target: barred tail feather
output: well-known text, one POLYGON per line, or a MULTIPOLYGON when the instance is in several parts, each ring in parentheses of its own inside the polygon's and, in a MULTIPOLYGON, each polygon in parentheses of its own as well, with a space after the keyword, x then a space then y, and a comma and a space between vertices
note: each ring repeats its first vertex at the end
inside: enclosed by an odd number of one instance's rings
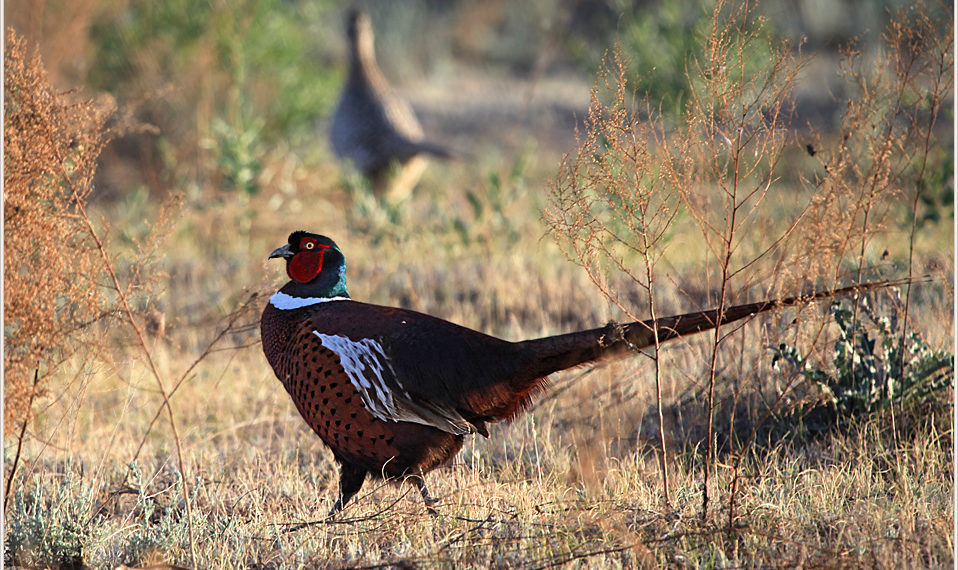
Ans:
POLYGON ((519 347, 532 351, 536 356, 530 360, 532 368, 521 376, 530 380, 542 378, 551 373, 594 361, 619 356, 655 345, 655 334, 657 330, 660 343, 708 330, 758 314, 786 307, 804 304, 828 298, 924 281, 928 281, 928 277, 914 279, 888 280, 867 283, 803 295, 726 307, 723 312, 715 309, 619 325, 611 324, 605 327, 571 333, 522 342, 519 347))

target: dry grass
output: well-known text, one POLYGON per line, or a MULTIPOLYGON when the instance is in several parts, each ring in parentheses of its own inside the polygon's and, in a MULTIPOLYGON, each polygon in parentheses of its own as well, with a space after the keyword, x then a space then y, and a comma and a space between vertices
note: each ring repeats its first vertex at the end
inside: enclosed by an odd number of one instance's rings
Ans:
MULTIPOLYGON (((46 379, 47 395, 34 401, 5 515, 8 563, 36 567, 79 562, 98 567, 168 563, 203 568, 487 567, 816 566, 948 567, 953 563, 951 393, 940 393, 930 407, 887 410, 810 438, 783 423, 786 413, 822 396, 816 386, 772 365, 772 348, 785 341, 828 370, 836 331, 821 306, 791 310, 747 323, 718 337, 698 336, 635 359, 555 375, 552 389, 514 424, 493 426, 491 439, 470 439, 453 466, 430 474, 430 488, 441 501, 438 516, 430 516, 409 487, 371 483, 334 521, 321 521, 336 492, 337 473, 330 453, 305 425, 261 356, 256 323, 266 296, 285 278, 281 266, 264 259, 293 229, 311 229, 334 237, 346 253, 350 291, 358 299, 413 308, 515 341, 647 314, 651 292, 659 316, 724 303, 797 290, 807 283, 935 271, 950 276, 953 218, 923 222, 921 193, 933 192, 937 153, 948 146, 933 121, 951 95, 941 78, 951 73, 950 46, 912 11, 889 32, 889 53, 916 29, 927 38, 912 67, 885 68, 889 85, 907 78, 907 90, 869 90, 875 115, 847 114, 844 133, 798 134, 757 106, 748 121, 757 138, 739 147, 722 142, 742 98, 703 82, 685 129, 663 126, 645 104, 633 104, 617 67, 610 65, 610 98, 596 97, 594 126, 615 122, 624 151, 637 158, 597 172, 591 192, 609 191, 608 207, 593 218, 642 246, 615 259, 575 257, 589 272, 565 259, 587 233, 573 232, 560 248, 538 220, 548 204, 549 180, 579 182, 610 140, 600 129, 585 133, 577 176, 535 157, 490 166, 480 161, 431 165, 415 195, 399 207, 362 199, 325 159, 312 164, 293 153, 264 162, 258 194, 240 195, 203 187, 173 219, 160 249, 140 220, 157 217, 158 205, 133 199, 99 202, 87 218, 109 230, 103 243, 117 280, 100 273, 107 301, 121 302, 128 283, 150 283, 127 296, 130 317, 96 330, 94 358, 73 354, 46 379), (166 316, 165 336, 138 335, 149 307, 166 316), (615 206, 642 198, 634 217, 614 220, 615 206), (725 110, 705 105, 712 93, 729 97, 725 110), (155 266, 155 280, 136 280, 142 265, 155 266), (862 121, 878 121, 884 127, 865 131, 862 121), (742 174, 734 189, 736 153, 742 174), (702 510, 703 485, 711 501, 702 510)), ((947 276, 899 298, 883 293, 872 300, 877 312, 904 320, 934 348, 951 348, 951 285, 947 276)), ((743 60, 760 72, 724 78, 754 96, 756 77, 801 81, 796 61, 743 60)), ((718 25, 713 40, 734 50, 734 27, 718 25)), ((18 439, 6 430, 4 466, 11 467, 18 439)), ((850 77, 877 81, 877 70, 852 66, 850 77)), ((787 112, 786 88, 769 91, 787 112)), ((17 237, 8 221, 7 248, 17 237)))
MULTIPOLYGON (((496 428, 491 440, 472 440, 453 467, 431 475, 431 486, 442 502, 439 516, 429 516, 410 489, 372 484, 337 521, 286 532, 303 522, 322 520, 336 489, 336 471, 330 455, 302 423, 286 396, 260 366, 256 350, 208 359, 200 377, 185 386, 174 401, 184 426, 187 457, 194 466, 192 485, 199 561, 203 567, 330 567, 387 564, 459 567, 465 565, 538 567, 577 557, 597 567, 731 564, 947 566, 950 562, 950 448, 947 435, 936 432, 933 423, 895 453, 874 453, 884 447, 877 423, 867 423, 855 432, 795 448, 756 452, 741 466, 740 524, 730 536, 724 527, 699 523, 698 473, 684 462, 672 463, 673 510, 663 510, 658 489, 658 461, 633 439, 642 420, 633 404, 600 405, 618 397, 602 395, 611 386, 638 392, 630 402, 653 402, 642 367, 631 366, 598 372, 512 425, 496 428), (214 407, 187 404, 203 401, 214 407)), ((64 395, 88 411, 55 428, 47 422, 60 415, 51 409, 37 429, 42 433, 71 433, 73 463, 49 449, 26 471, 25 490, 45 489, 43 518, 64 524, 74 504, 89 521, 83 558, 93 565, 146 564, 152 560, 188 562, 188 542, 169 433, 160 426, 137 463, 135 477, 126 466, 157 400, 134 386, 118 386, 103 374, 86 385, 87 397, 64 395)), ((712 482, 715 501, 726 502, 731 471, 719 468, 712 482)))

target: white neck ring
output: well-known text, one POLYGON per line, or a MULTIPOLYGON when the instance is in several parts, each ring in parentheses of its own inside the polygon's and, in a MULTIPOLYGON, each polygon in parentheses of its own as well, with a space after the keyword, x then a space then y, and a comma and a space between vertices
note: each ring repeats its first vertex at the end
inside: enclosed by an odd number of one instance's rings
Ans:
POLYGON ((294 297, 278 290, 270 299, 269 303, 274 307, 280 310, 293 310, 326 302, 339 301, 349 301, 349 297, 294 297))

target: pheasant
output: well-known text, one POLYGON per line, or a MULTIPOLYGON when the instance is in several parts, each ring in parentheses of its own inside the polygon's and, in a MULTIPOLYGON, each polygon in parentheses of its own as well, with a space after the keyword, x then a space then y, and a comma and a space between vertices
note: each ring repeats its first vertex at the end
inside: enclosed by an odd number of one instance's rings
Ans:
POLYGON ((269 258, 285 258, 289 281, 271 297, 261 317, 261 338, 266 358, 306 422, 331 449, 340 467, 340 494, 329 514, 334 515, 361 489, 367 474, 390 480, 408 480, 417 486, 428 508, 437 502, 429 493, 423 475, 449 461, 459 452, 467 435, 476 433, 489 437, 488 424, 514 418, 544 387, 549 374, 593 361, 628 354, 655 344, 655 330, 660 342, 707 330, 765 311, 827 297, 889 285, 884 282, 729 307, 722 313, 712 310, 575 332, 520 342, 508 342, 426 314, 351 300, 346 287, 345 259, 339 247, 328 237, 298 230, 289 236, 288 243, 270 253, 269 258))
POLYGON ((394 178, 389 192, 400 197, 408 193, 418 180, 426 164, 422 154, 450 158, 453 154, 442 146, 423 140, 423 131, 411 107, 395 93, 382 73, 376 61, 373 30, 368 16, 361 11, 351 10, 347 17, 347 33, 349 45, 349 67, 348 78, 334 114, 330 131, 330 141, 337 157, 350 161, 371 183, 375 194, 385 193, 392 166, 398 163, 400 172, 394 178))

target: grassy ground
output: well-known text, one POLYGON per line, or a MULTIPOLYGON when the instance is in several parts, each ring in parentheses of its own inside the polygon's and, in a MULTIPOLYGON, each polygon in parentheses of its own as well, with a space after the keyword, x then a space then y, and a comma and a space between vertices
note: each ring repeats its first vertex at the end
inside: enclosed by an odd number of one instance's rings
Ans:
MULTIPOLYGON (((472 99, 471 119, 443 135, 455 144, 469 144, 463 133, 484 126, 468 160, 431 164, 413 197, 403 204, 379 204, 342 173, 322 142, 268 154, 253 196, 184 183, 185 197, 149 265, 154 276, 146 299, 166 320, 165 332, 147 337, 144 350, 121 325, 105 332, 111 343, 95 354, 80 353, 61 368, 33 409, 5 512, 7 562, 22 566, 174 564, 201 568, 372 567, 752 567, 949 567, 954 563, 951 392, 941 393, 923 407, 865 415, 819 435, 809 435, 778 413, 762 425, 763 414, 784 391, 789 409, 816 390, 772 366, 772 348, 782 342, 817 347, 826 357, 837 332, 833 323, 815 343, 808 339, 829 319, 825 305, 791 310, 749 321, 720 346, 716 395, 717 454, 709 482, 710 508, 703 521, 701 509, 706 382, 711 346, 705 335, 669 345, 661 359, 671 505, 665 503, 657 450, 659 428, 652 363, 647 355, 561 373, 531 410, 512 423, 492 426, 490 439, 471 437, 453 465, 429 475, 431 492, 442 501, 432 516, 409 486, 371 481, 337 519, 322 520, 336 496, 338 474, 329 451, 306 427, 267 364, 259 347, 258 316, 269 294, 286 280, 282 264, 265 256, 297 228, 333 236, 346 255, 349 289, 354 299, 412 308, 514 341, 622 320, 624 316, 557 245, 541 220, 562 153, 572 150, 576 138, 549 118, 556 109, 587 105, 592 76, 509 83, 515 92, 533 94, 489 111, 486 91, 472 99), (181 470, 170 420, 145 357, 148 352, 170 397, 186 474, 181 470)), ((656 290, 661 315, 712 306, 718 278, 690 219, 672 231, 656 290)), ((810 170, 802 143, 796 142, 754 231, 741 237, 742 251, 760 251, 782 229, 810 189, 800 181, 810 170)), ((160 207, 142 191, 95 203, 91 213, 122 263, 160 207)), ((934 349, 953 346, 951 284, 946 278, 915 288, 911 324, 934 349)), ((923 225, 915 240, 916 273, 953 273, 953 214, 923 225)), ((886 276, 900 276, 908 253, 908 225, 890 223, 876 232, 866 251, 866 266, 886 276)), ((737 288, 735 302, 754 300, 772 284, 758 281, 737 288)), ((3 463, 10 472, 18 434, 6 426, 3 463)), ((506 80, 474 70, 458 81, 499 85, 506 80)), ((411 89, 420 106, 434 108, 435 92, 411 89)), ((879 293, 873 301, 881 314, 891 314, 892 299, 879 293)), ((442 108, 422 122, 438 131, 446 114, 442 108)), ((626 295, 637 312, 646 309, 639 290, 626 295)), ((629 292, 631 283, 613 275, 612 282, 629 292)))

